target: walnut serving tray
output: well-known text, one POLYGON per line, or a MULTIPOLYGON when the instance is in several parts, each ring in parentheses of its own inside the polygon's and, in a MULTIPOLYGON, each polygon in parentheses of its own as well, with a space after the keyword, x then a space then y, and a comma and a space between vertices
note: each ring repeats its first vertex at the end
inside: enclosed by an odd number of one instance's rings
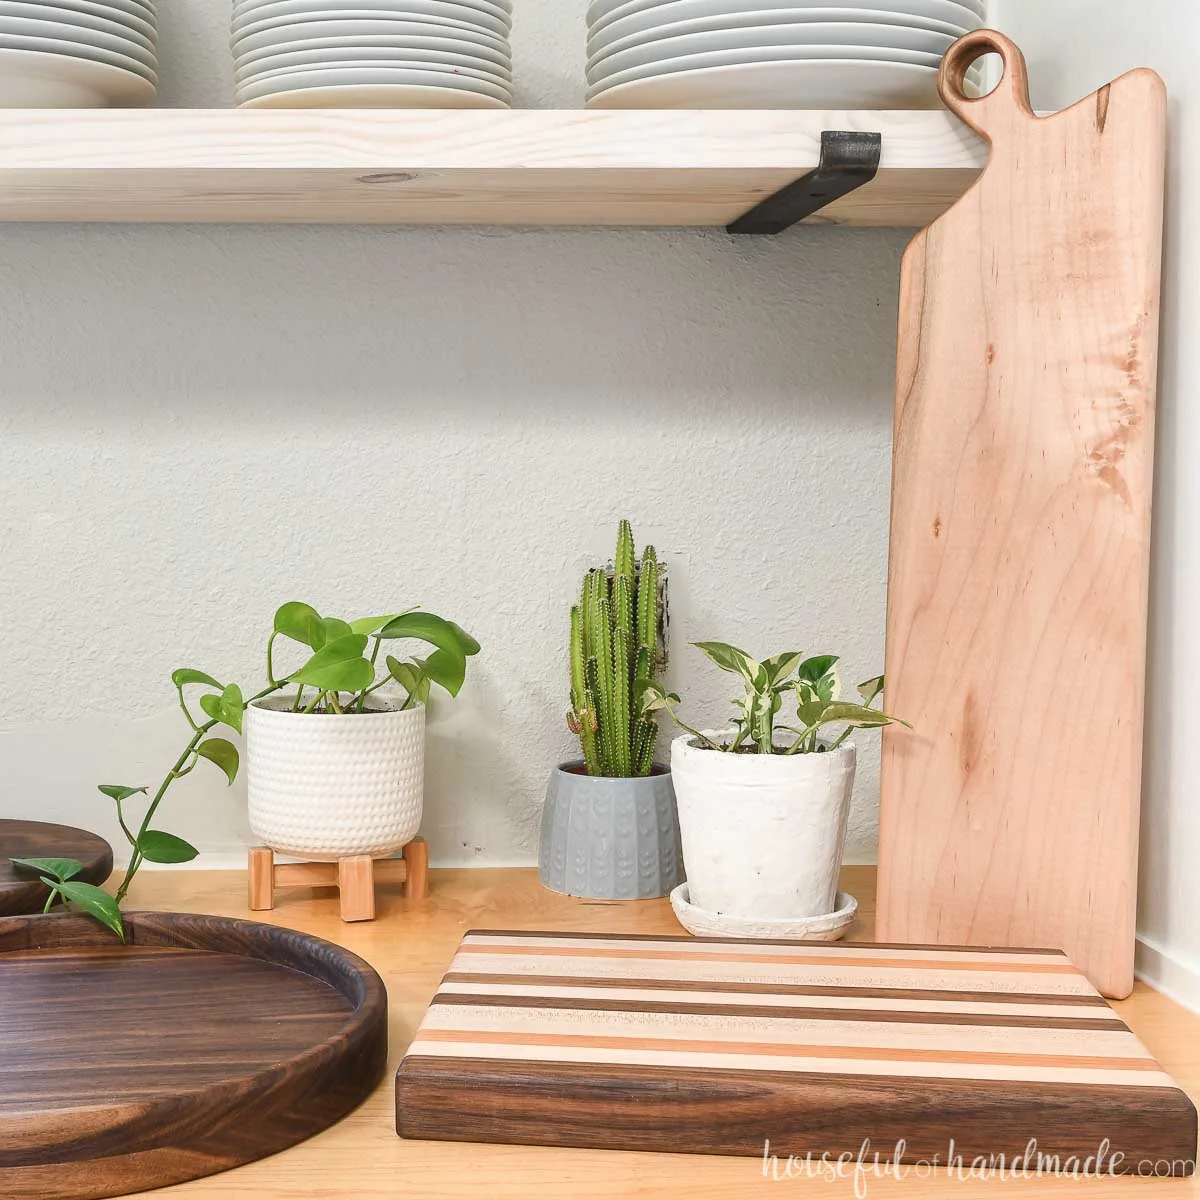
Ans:
POLYGON ((0 918, 0 1196, 7 1200, 92 1200, 195 1179, 274 1153, 328 1127, 364 1100, 384 1073, 387 1054, 387 1002, 383 982, 367 963, 337 946, 292 930, 222 917, 159 913, 125 914, 127 945, 86 916, 62 914, 0 918))
POLYGON ((1118 1172, 1134 1171, 1142 1159, 1170 1161, 1176 1173, 1189 1173, 1196 1148, 1196 1108, 1061 951, 854 944, 836 946, 649 936, 473 931, 466 935, 397 1072, 397 1130, 403 1137, 759 1156, 769 1138, 772 1154, 857 1154, 865 1138, 886 1155, 903 1139, 906 1162, 946 1156, 949 1142, 965 1157, 1021 1154, 1033 1138, 1044 1155, 1094 1156, 1106 1138, 1118 1172))
POLYGON ((41 912, 49 894, 36 873, 19 874, 11 865, 11 858, 70 858, 82 863, 82 870, 76 877, 79 881, 101 886, 107 880, 113 869, 113 854, 108 842, 96 835, 73 827, 29 821, 0 819, 0 916, 41 912))

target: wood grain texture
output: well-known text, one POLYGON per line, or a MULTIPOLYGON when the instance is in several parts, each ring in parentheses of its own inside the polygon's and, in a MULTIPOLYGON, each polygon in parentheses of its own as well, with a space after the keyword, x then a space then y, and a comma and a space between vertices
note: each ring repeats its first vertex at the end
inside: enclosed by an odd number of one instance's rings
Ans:
POLYGON ((274 908, 275 872, 273 851, 267 847, 250 847, 248 854, 248 905, 251 911, 265 911, 274 908))
MULTIPOLYGON (((787 1195, 817 1200, 854 1200, 854 1182, 792 1177, 773 1182, 754 1158, 402 1139, 395 1135, 395 1081, 390 1073, 366 1103, 332 1128, 277 1155, 217 1176, 182 1184, 164 1193, 164 1200, 392 1200, 406 1195, 424 1200, 560 1200, 729 1200, 733 1197, 787 1195)), ((394 887, 378 888, 376 921, 345 926, 339 918, 337 893, 330 889, 281 891, 277 908, 260 919, 335 939, 372 962, 387 982, 391 1028, 391 1065, 393 1072, 441 982, 465 929, 484 926, 514 929, 590 930, 659 936, 682 933, 666 899, 633 903, 599 902, 553 894, 539 886, 536 870, 434 869, 428 901, 412 904, 394 887)), ((1200 1096, 1200 1018, 1140 982, 1130 998, 1113 1006, 1153 1055, 1195 1098, 1200 1096)), ((246 916, 245 872, 141 871, 130 894, 134 906, 246 916)), ((868 1200, 996 1200, 999 1195, 1076 1195, 1074 1183, 1012 1182, 998 1188, 995 1180, 914 1171, 903 1180, 868 1178, 868 1200)), ((1132 1191, 1161 1200, 1200 1199, 1200 1176, 1136 1186, 1126 1179, 1095 1179, 1081 1186, 1087 1200, 1132 1200, 1132 1191)), ((839 885, 861 901, 848 945, 874 935, 874 868, 847 867, 839 885)))
POLYGON ((0 917, 41 912, 49 892, 37 879, 18 874, 11 866, 10 858, 71 858, 83 864, 83 870, 77 878, 84 882, 102 886, 113 870, 113 851, 105 840, 94 834, 72 827, 40 822, 0 819, 0 917))
POLYGON ((337 876, 342 919, 346 921, 373 920, 375 916, 375 899, 373 865, 370 855, 339 859, 337 863, 337 876))
POLYGON ((834 945, 469 930, 396 1073, 397 1130, 404 1137, 760 1156, 768 1139, 778 1155, 855 1155, 865 1138, 881 1148, 906 1142, 905 1162, 931 1158, 954 1142, 968 1158, 1018 1154, 1033 1138, 1045 1156, 1086 1158, 1107 1141, 1128 1172, 1145 1159, 1190 1163, 1196 1158, 1196 1112, 1192 1103, 1061 951, 834 945), (800 1004, 797 990, 821 988, 816 1004, 800 1004))
POLYGON ((429 882, 429 852, 427 842, 421 837, 416 837, 403 848, 403 855, 406 872, 404 877, 405 887, 405 894, 410 900, 417 901, 424 899, 428 896, 429 882))
POLYGON ((857 1155, 865 1140, 885 1158, 903 1140, 907 1162, 945 1160, 951 1143, 967 1162, 1003 1153, 1014 1161, 1035 1141, 1045 1156, 1095 1156, 1100 1142, 1088 1138, 1097 1129, 1112 1131, 1112 1153, 1136 1164, 1148 1148, 1172 1149, 1194 1144, 1195 1112, 1180 1104, 1163 1109, 1152 1089, 1132 1096, 1126 1088, 1096 1089, 1082 1124, 1077 1092, 1065 1087, 981 1083, 970 1097, 944 1082, 813 1074, 808 1080, 812 1103, 798 1102, 789 1075, 755 1071, 662 1070, 555 1062, 406 1058, 397 1096, 404 1107, 403 1136, 556 1146, 762 1157, 766 1142, 777 1156, 857 1155))
POLYGON ((406 896, 413 900, 425 898, 428 891, 428 847, 423 838, 415 837, 403 849, 403 857, 373 859, 366 855, 335 860, 274 863, 274 851, 267 847, 252 847, 248 853, 248 903, 251 911, 268 911, 274 907, 276 891, 280 889, 334 887, 339 890, 341 918, 347 922, 374 920, 376 884, 403 883, 406 896))
POLYGON ((1133 71, 1062 113, 1039 119, 1029 109, 1024 60, 1010 41, 984 30, 956 43, 943 63, 942 91, 949 107, 992 143, 990 165, 965 197, 910 245, 902 265, 887 633, 888 707, 916 728, 884 732, 878 929, 890 941, 1063 946, 1106 996, 1125 997, 1132 987, 1166 112, 1163 82, 1150 71, 1133 71), (993 95, 972 102, 960 96, 961 74, 974 56, 992 48, 1005 56, 1005 78, 993 95))
POLYGON ((329 943, 293 931, 220 917, 133 913, 125 916, 128 946, 84 916, 63 914, 0 918, 0 1194, 8 1200, 81 1200, 125 1194, 211 1174, 274 1153, 327 1127, 358 1105, 374 1089, 387 1062, 387 999, 381 979, 363 960, 329 943))
POLYGON ((0 112, 0 220, 419 223, 423 224, 723 226, 818 164, 823 129, 883 132, 883 158, 877 178, 813 218, 814 223, 918 227, 945 210, 976 178, 985 158, 980 140, 941 112, 798 111, 694 112, 509 111, 505 112, 160 110, 0 112))

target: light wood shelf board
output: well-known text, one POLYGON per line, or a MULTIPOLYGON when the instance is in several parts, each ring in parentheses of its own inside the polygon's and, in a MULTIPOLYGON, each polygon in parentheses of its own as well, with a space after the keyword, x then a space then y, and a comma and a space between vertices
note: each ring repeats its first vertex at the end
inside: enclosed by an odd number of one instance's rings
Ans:
POLYGON ((822 130, 880 131, 884 138, 878 178, 811 219, 816 223, 913 227, 926 224, 953 203, 978 176, 987 156, 980 140, 946 112, 796 111, 324 111, 152 110, 41 110, 0 112, 0 221, 251 222, 628 226, 724 226, 763 198, 817 166, 822 130))

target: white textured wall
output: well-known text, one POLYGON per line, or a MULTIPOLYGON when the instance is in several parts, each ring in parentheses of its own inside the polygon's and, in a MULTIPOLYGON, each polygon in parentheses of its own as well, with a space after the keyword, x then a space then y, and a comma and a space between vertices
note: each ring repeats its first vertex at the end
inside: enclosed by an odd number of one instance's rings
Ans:
MULTIPOLYGON (((0 814, 72 822, 117 835, 97 782, 156 782, 187 738, 167 676, 178 665, 196 665, 252 688, 262 675, 262 644, 276 603, 297 597, 348 617, 418 602, 461 621, 484 643, 461 700, 441 707, 430 728, 425 831, 437 862, 532 863, 545 775, 572 747, 564 723, 566 610, 582 570, 610 553, 617 518, 627 514, 673 567, 674 677, 694 717, 723 715, 727 683, 684 643, 702 637, 735 640, 755 651, 840 649, 853 679, 878 672, 882 648, 896 279, 905 233, 799 230, 772 241, 697 232, 0 226, 0 617, 4 687, 0 691, 0 814)), ((514 37, 522 103, 575 105, 581 93, 583 0, 522 0, 514 37)), ((165 98, 172 104, 225 104, 229 76, 219 4, 164 3, 165 98)), ((247 841, 243 794, 206 765, 174 788, 161 824, 197 842, 211 866, 247 841)), ((875 846, 878 736, 866 735, 848 855, 870 861, 875 846)))
POLYGON ((998 24, 1023 44, 1030 62, 1034 106, 1055 109, 1076 100, 1133 66, 1152 66, 1164 77, 1170 94, 1171 131, 1158 424, 1150 652, 1139 910, 1139 968, 1142 974, 1200 1011, 1200 871, 1200 808, 1196 801, 1196 782, 1200 775, 1200 748, 1191 717, 1200 652, 1200 546, 1195 519, 1200 510, 1200 478, 1194 465, 1200 453, 1200 409, 1194 400, 1200 385, 1200 227, 1200 80, 1195 73, 1200 36, 1200 8, 1191 0, 1143 0, 1099 5, 1088 0, 1003 0, 998 24))

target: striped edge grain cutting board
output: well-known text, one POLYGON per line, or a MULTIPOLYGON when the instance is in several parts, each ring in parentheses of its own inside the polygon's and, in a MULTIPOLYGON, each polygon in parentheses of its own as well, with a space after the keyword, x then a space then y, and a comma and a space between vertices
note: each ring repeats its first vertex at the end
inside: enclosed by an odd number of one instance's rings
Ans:
POLYGON ((886 1159, 902 1141, 904 1162, 1025 1154, 1032 1142, 1046 1159, 1103 1155, 1103 1173, 1145 1172, 1146 1161, 1189 1174, 1196 1151, 1196 1108, 1061 951, 852 944, 838 946, 675 937, 476 931, 467 933, 397 1072, 397 1130, 403 1137, 745 1155, 785 1155, 860 1154, 865 1138, 886 1159))

